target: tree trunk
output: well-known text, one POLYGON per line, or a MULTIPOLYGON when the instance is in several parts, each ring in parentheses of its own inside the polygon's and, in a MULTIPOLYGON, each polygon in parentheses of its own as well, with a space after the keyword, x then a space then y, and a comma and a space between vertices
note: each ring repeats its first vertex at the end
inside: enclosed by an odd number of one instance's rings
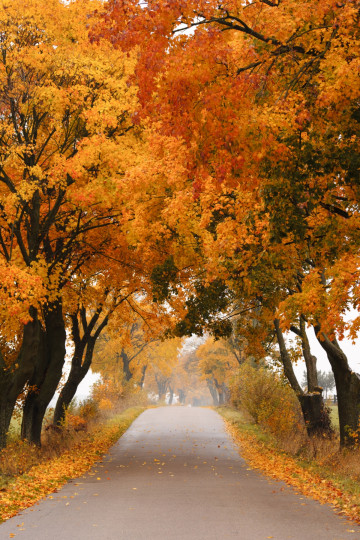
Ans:
POLYGON ((158 400, 159 402, 164 400, 165 398, 168 385, 169 381, 168 379, 164 379, 160 378, 155 375, 155 379, 157 384, 158 389, 158 393, 159 397, 158 400))
POLYGON ((331 339, 325 333, 321 332, 320 324, 314 327, 318 341, 327 354, 334 376, 336 385, 338 405, 340 432, 340 442, 341 446, 354 446, 358 441, 357 436, 357 432, 359 428, 360 410, 360 376, 351 370, 346 356, 340 347, 336 339, 331 339))
POLYGON ((214 378, 214 383, 217 391, 218 397, 218 405, 224 405, 226 401, 225 391, 225 387, 224 383, 219 384, 216 378, 214 378))
POLYGON ((333 434, 333 430, 331 426, 331 422, 328 409, 325 407, 321 387, 316 387, 314 393, 305 393, 298 396, 306 426, 307 432, 309 436, 320 435, 326 434, 331 435, 333 434))
POLYGON ((45 331, 42 345, 39 349, 39 353, 33 375, 29 381, 30 390, 26 399, 23 411, 23 419, 21 429, 21 437, 39 446, 41 443, 41 433, 44 416, 47 408, 54 395, 62 375, 66 349, 65 348, 66 335, 64 322, 62 312, 62 303, 59 301, 48 306, 45 313, 45 331))
POLYGON ((5 394, 4 399, 2 394, 0 404, 0 450, 6 446, 7 439, 7 435, 9 430, 11 420, 15 405, 16 399, 12 403, 5 394))
POLYGON ((88 372, 91 366, 96 341, 107 324, 108 323, 109 315, 106 316, 96 330, 92 336, 91 333, 94 329, 102 310, 102 306, 100 306, 92 317, 88 325, 86 318, 86 312, 84 311, 81 318, 84 335, 80 337, 79 323, 77 313, 71 315, 72 323, 72 336, 75 347, 72 359, 70 372, 67 380, 61 391, 55 407, 53 423, 57 425, 62 425, 65 419, 66 412, 77 391, 77 388, 88 372))
POLYGON ((171 405, 172 405, 174 395, 174 391, 170 386, 169 388, 169 394, 170 392, 169 400, 168 404, 171 405))
POLYGON ((0 449, 6 446, 7 434, 9 430, 11 420, 17 399, 23 390, 27 382, 31 377, 34 371, 41 339, 41 327, 37 317, 36 309, 31 308, 30 311, 33 320, 24 326, 22 345, 18 356, 15 363, 18 367, 14 369, 7 367, 0 353, 0 449))
POLYGON ((186 395, 185 391, 182 389, 178 389, 179 396, 179 400, 180 404, 184 404, 185 403, 186 395))
POLYGON ((123 348, 120 354, 123 366, 123 370, 126 382, 129 382, 132 378, 133 375, 130 369, 130 363, 131 361, 123 348))
POLYGON ((207 385, 210 393, 213 400, 213 404, 214 406, 218 406, 219 404, 219 398, 217 390, 212 379, 206 379, 207 385))
POLYGON ((301 327, 299 331, 292 330, 301 337, 303 350, 307 356, 307 360, 311 370, 311 374, 308 378, 312 387, 312 392, 305 393, 299 384, 293 369, 291 359, 286 348, 285 341, 280 326, 279 320, 275 318, 274 324, 279 345, 280 353, 285 375, 289 382, 292 388, 295 392, 300 404, 307 432, 310 437, 316 434, 324 434, 331 435, 333 432, 329 415, 324 403, 322 395, 322 389, 317 386, 313 386, 314 379, 313 372, 314 358, 315 360, 315 372, 316 370, 316 358, 311 355, 309 343, 305 332, 305 326, 301 327), (302 329, 305 333, 303 335, 302 329))
POLYGON ((306 367, 308 387, 308 392, 312 394, 318 386, 317 367, 317 360, 315 356, 311 354, 310 346, 306 331, 305 320, 301 315, 300 318, 300 333, 302 348, 303 356, 305 361, 306 367))
POLYGON ((148 364, 146 364, 142 367, 141 372, 141 378, 139 383, 139 387, 142 389, 144 388, 144 384, 146 373, 147 367, 148 369, 148 364))
POLYGON ((55 407, 53 423, 57 425, 62 425, 65 419, 66 412, 77 391, 79 385, 89 371, 91 365, 95 343, 94 338, 86 345, 86 351, 84 363, 82 364, 82 358, 74 358, 73 356, 71 369, 67 380, 61 391, 55 407))
POLYGON ((298 381, 294 372, 292 362, 286 347, 285 342, 282 331, 280 327, 280 323, 279 319, 274 319, 274 324, 276 332, 277 339, 279 346, 280 356, 283 366, 285 375, 289 382, 291 387, 298 396, 304 393, 298 381))

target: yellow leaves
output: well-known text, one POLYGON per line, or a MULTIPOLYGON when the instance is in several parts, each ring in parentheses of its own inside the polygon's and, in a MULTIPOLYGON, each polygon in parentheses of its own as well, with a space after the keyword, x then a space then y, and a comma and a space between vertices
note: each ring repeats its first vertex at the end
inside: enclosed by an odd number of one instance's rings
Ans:
POLYGON ((198 357, 200 370, 204 378, 210 376, 216 379, 219 384, 223 383, 233 376, 234 370, 238 365, 236 359, 227 345, 226 341, 221 339, 216 341, 212 338, 210 338, 202 345, 200 345, 196 352, 196 356, 198 357))
POLYGON ((2 331, 6 333, 6 337, 10 340, 13 332, 16 332, 19 324, 30 321, 29 310, 30 305, 37 305, 42 299, 45 292, 41 276, 37 276, 31 269, 19 267, 17 264, 7 264, 0 260, 0 281, 1 285, 0 290, 0 311, 2 320, 7 322, 2 331))
POLYGON ((104 411, 113 409, 114 405, 113 404, 108 398, 101 398, 99 402, 99 409, 104 411))

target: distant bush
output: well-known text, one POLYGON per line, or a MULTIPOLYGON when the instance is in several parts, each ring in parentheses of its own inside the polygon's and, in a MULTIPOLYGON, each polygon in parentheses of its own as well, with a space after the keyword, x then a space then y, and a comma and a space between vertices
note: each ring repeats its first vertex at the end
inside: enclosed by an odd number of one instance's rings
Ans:
POLYGON ((77 415, 71 414, 72 413, 67 413, 65 419, 65 427, 66 427, 75 431, 76 432, 82 431, 86 431, 87 427, 87 423, 85 419, 77 415))
POLYGON ((264 427, 276 436, 285 437, 291 432, 296 430, 303 429, 303 425, 299 403, 292 389, 283 382, 278 375, 269 369, 263 367, 255 368, 247 364, 243 364, 237 372, 230 386, 231 398, 232 403, 236 408, 244 410, 251 416, 256 423, 264 427))
MULTIPOLYGON (((102 415, 106 415, 118 413, 130 407, 137 406, 141 406, 146 407, 150 403, 146 392, 135 385, 133 381, 129 381, 126 385, 119 381, 109 379, 105 379, 96 382, 93 386, 90 400, 97 408, 102 415)), ((80 416, 84 415, 79 412, 80 416)))
POLYGON ((99 412, 99 405, 97 401, 90 397, 85 400, 81 401, 78 406, 76 411, 78 416, 79 416, 85 420, 88 421, 95 419, 98 416, 99 412))

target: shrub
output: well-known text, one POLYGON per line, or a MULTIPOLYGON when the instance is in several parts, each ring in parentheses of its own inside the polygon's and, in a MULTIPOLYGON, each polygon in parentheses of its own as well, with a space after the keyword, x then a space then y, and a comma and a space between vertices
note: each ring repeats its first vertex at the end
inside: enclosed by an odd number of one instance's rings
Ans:
POLYGON ((108 379, 98 381, 93 385, 91 395, 93 400, 98 404, 102 403, 104 405, 103 410, 111 408, 119 402, 123 398, 124 394, 124 387, 120 381, 108 379), (111 403, 112 407, 109 407, 109 403, 111 403))
POLYGON ((236 374, 230 386, 231 398, 232 404, 237 408, 245 410, 253 419, 258 424, 264 427, 276 436, 283 437, 296 430, 303 430, 303 425, 299 403, 292 389, 281 380, 279 376, 269 369, 263 367, 255 368, 248 364, 243 364, 236 374))
POLYGON ((66 427, 75 431, 76 432, 82 431, 86 431, 87 427, 87 423, 85 419, 77 415, 72 414, 67 412, 65 422, 65 427, 66 427))
POLYGON ((95 419, 98 415, 99 411, 99 407, 98 402, 91 398, 89 398, 79 403, 78 410, 77 409, 78 416, 79 416, 85 420, 88 421, 95 419))

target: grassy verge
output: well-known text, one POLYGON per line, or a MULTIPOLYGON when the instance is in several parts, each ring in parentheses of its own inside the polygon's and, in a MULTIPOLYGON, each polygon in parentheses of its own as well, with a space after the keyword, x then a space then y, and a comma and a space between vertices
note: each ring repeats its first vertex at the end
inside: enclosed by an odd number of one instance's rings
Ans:
MULTIPOLYGON (((50 493, 54 492, 72 478, 78 477, 88 470, 117 440, 128 428, 140 413, 144 411, 144 407, 132 407, 113 417, 102 425, 95 426, 90 432, 85 434, 78 440, 73 440, 73 444, 59 456, 41 461, 41 454, 36 456, 40 462, 34 465, 23 474, 9 478, 2 478, 2 487, 0 487, 0 522, 12 517, 19 511, 32 505, 50 493)), ((23 443, 19 446, 20 451, 16 458, 17 460, 21 459, 21 453, 38 452, 33 448, 23 443)))
POLYGON ((360 485, 359 480, 348 465, 353 462, 359 464, 359 449, 355 452, 338 452, 333 455, 331 460, 324 458, 320 452, 310 459, 301 454, 295 456, 279 449, 278 443, 275 438, 262 430, 259 426, 249 423, 239 411, 228 408, 223 407, 216 409, 224 417, 229 431, 235 440, 241 447, 241 454, 254 468, 259 469, 267 475, 285 482, 303 494, 325 503, 332 505, 338 512, 360 523, 360 485))

